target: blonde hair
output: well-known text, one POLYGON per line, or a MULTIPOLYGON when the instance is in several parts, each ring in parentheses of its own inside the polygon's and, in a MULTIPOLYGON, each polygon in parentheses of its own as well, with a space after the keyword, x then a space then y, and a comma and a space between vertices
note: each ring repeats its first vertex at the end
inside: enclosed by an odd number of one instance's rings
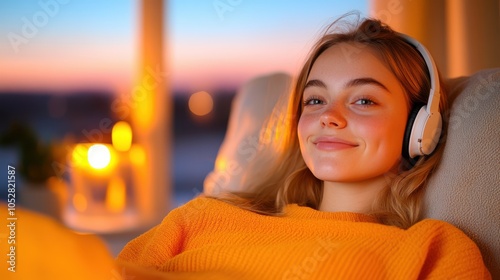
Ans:
MULTIPOLYGON (((274 111, 261 138, 262 145, 254 161, 245 171, 243 189, 249 191, 225 194, 221 199, 248 210, 267 215, 281 215, 285 205, 293 203, 318 209, 323 195, 323 182, 315 177, 304 163, 299 147, 297 132, 297 126, 302 110, 302 94, 310 71, 315 61, 326 49, 343 42, 352 42, 362 46, 368 47, 376 52, 400 82, 406 93, 409 108, 427 102, 430 88, 430 80, 425 62, 419 53, 392 29, 378 20, 372 19, 357 20, 354 24, 344 21, 344 17, 331 24, 313 47, 296 80, 290 95, 286 111, 281 111, 278 105, 274 111)), ((431 155, 421 157, 413 167, 409 166, 407 161, 402 159, 398 174, 387 174, 387 186, 374 202, 373 212, 384 224, 407 228, 419 220, 423 190, 430 176, 439 162, 443 151, 443 141, 439 142, 436 149, 431 155)), ((444 139, 446 128, 447 96, 442 85, 440 99, 440 110, 443 115, 443 132, 440 139, 444 139)))

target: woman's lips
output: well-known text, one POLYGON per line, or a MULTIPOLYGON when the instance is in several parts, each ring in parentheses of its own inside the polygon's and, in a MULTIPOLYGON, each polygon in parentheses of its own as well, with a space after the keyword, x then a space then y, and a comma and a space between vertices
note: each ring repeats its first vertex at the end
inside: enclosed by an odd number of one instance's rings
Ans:
POLYGON ((313 143, 318 149, 322 150, 333 151, 354 148, 358 146, 358 144, 342 139, 334 137, 327 137, 324 136, 314 139, 313 143))

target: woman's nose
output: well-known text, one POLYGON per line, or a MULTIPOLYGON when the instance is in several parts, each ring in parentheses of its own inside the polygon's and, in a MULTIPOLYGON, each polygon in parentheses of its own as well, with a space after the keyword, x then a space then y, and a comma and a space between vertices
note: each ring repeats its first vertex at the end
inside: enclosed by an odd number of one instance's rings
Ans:
POLYGON ((330 106, 321 114, 320 119, 321 125, 322 127, 341 128, 345 127, 347 123, 343 113, 341 109, 335 106, 330 106))

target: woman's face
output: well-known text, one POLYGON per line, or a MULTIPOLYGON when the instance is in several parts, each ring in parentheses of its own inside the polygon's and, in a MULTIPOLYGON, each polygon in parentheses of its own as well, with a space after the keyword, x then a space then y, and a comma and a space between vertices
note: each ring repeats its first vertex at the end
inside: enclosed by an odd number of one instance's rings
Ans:
POLYGON ((370 47, 355 43, 340 43, 324 51, 316 60, 310 72, 303 95, 303 111, 298 124, 298 134, 301 152, 307 166, 318 179, 331 182, 358 182, 378 178, 397 166, 401 158, 402 144, 409 110, 403 89, 397 79, 370 47))

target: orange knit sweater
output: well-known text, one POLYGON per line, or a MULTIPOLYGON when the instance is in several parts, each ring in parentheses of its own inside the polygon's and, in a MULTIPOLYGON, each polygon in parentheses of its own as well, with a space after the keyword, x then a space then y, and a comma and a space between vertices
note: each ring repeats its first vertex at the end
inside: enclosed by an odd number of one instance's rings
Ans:
POLYGON ((170 212, 162 223, 128 243, 117 258, 119 262, 161 271, 175 271, 185 279, 206 279, 210 275, 241 279, 491 279, 490 274, 484 265, 478 248, 464 233, 447 223, 434 220, 424 220, 406 230, 380 224, 371 216, 354 213, 336 213, 322 212, 306 207, 291 205, 286 207, 284 217, 264 216, 247 211, 215 199, 199 197, 170 212))

